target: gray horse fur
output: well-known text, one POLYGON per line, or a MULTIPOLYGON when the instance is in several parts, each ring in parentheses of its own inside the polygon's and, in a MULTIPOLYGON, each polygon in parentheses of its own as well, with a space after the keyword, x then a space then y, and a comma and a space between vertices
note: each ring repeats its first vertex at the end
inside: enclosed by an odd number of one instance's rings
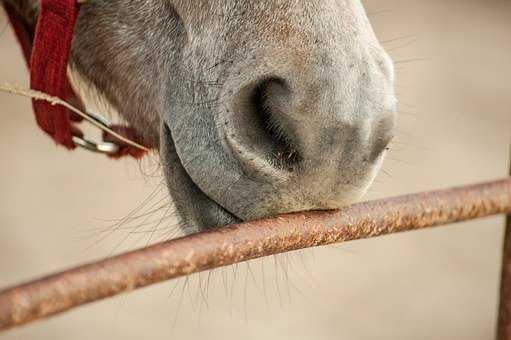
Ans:
MULTIPOLYGON (((339 208, 360 199, 374 180, 393 135, 395 105, 393 65, 376 38, 360 0, 89 0, 81 10, 72 49, 72 71, 78 73, 150 143, 159 151, 169 191, 182 222, 196 231, 240 221, 297 211, 339 208)), ((37 0, 2 0, 12 4, 32 26, 37 16, 37 0)))

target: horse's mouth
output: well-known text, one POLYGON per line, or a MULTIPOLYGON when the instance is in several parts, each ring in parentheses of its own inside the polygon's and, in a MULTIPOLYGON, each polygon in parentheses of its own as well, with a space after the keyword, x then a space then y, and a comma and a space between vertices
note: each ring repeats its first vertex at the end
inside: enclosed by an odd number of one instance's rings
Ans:
POLYGON ((200 189, 185 169, 175 147, 174 140, 170 130, 165 123, 162 131, 161 150, 161 156, 163 169, 167 182, 167 186, 171 197, 176 207, 178 216, 182 225, 182 229, 188 233, 194 232, 241 222, 243 220, 226 209, 200 189))

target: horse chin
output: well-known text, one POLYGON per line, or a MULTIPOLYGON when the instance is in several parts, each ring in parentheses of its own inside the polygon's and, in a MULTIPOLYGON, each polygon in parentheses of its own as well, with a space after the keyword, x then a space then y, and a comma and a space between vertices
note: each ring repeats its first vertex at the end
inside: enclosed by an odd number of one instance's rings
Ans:
POLYGON ((177 213, 182 230, 188 234, 241 222, 241 219, 228 211, 202 191, 194 182, 185 169, 176 151, 173 138, 170 130, 165 124, 161 134, 160 149, 162 164, 169 192, 177 211, 177 213))

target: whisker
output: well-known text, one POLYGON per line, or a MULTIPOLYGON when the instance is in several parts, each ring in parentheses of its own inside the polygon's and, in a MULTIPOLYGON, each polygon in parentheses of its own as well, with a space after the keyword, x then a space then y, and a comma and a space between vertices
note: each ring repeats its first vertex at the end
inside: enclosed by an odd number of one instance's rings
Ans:
POLYGON ((422 57, 424 58, 414 58, 406 59, 395 61, 394 60, 394 64, 404 64, 416 62, 421 61, 430 61, 433 59, 426 57, 422 57))
POLYGON ((410 35, 406 35, 381 41, 382 44, 386 44, 390 43, 407 39, 415 39, 416 37, 416 35, 414 34, 408 34, 410 35))

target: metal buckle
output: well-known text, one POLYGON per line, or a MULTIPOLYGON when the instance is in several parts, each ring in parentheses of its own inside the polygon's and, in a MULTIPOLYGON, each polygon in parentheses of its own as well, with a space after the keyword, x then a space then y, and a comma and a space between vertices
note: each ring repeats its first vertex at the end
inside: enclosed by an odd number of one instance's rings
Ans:
MULTIPOLYGON (((82 137, 73 136, 72 140, 75 146, 97 153, 109 155, 113 155, 118 153, 120 148, 117 144, 112 143, 108 142, 96 142, 86 138, 82 137)), ((98 114, 88 111, 86 113, 88 117, 95 121, 98 124, 106 128, 110 128, 110 122, 104 117, 98 114)))

